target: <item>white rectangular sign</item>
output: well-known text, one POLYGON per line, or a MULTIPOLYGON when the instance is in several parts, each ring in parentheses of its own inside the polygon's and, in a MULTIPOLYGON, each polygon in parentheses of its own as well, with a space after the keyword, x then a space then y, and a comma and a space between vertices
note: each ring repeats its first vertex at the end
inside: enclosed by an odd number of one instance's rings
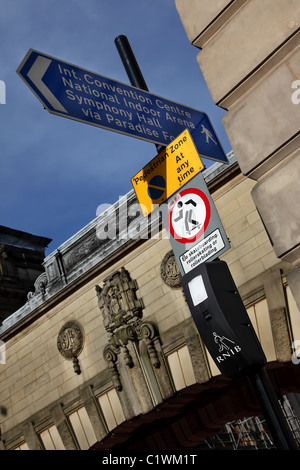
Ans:
POLYGON ((230 248, 230 244, 202 173, 199 173, 187 183, 171 197, 168 200, 168 216, 163 216, 163 224, 167 231, 170 241, 179 269, 183 275, 194 269, 200 264, 207 261, 213 261, 230 248))
POLYGON ((189 250, 179 257, 182 264, 185 273, 189 272, 197 266, 202 263, 209 260, 213 256, 224 248, 225 244, 219 229, 217 229, 206 237, 202 239, 189 250))

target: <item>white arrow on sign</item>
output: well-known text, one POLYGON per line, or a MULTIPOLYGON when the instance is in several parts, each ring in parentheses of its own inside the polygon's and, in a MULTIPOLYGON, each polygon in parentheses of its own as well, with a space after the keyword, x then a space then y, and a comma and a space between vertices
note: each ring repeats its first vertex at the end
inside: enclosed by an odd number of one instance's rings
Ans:
POLYGON ((52 107, 58 111, 68 113, 68 112, 57 99, 45 84, 42 80, 43 77, 50 65, 52 60, 46 58, 41 56, 38 56, 31 67, 27 74, 30 79, 48 102, 52 105, 52 107))

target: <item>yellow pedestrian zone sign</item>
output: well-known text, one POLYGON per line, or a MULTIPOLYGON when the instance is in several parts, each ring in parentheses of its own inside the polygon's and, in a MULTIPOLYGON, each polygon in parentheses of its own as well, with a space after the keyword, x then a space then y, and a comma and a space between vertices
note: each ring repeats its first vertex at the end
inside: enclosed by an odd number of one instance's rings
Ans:
POLYGON ((177 191, 198 173, 204 169, 204 167, 189 131, 187 129, 174 140, 131 179, 132 184, 145 217, 153 211, 156 206, 161 204, 177 191))

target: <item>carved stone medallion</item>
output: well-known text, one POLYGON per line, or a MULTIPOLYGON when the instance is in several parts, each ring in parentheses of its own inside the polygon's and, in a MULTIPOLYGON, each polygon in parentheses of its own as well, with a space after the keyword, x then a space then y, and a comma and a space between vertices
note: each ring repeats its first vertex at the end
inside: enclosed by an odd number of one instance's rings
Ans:
POLYGON ((75 321, 69 321, 64 324, 60 331, 58 335, 57 342, 57 347, 59 351, 63 357, 69 360, 74 360, 74 357, 77 358, 81 352, 83 348, 83 332, 81 326, 75 321))
POLYGON ((171 249, 165 256, 162 260, 160 270, 162 279, 168 286, 173 288, 177 288, 181 287, 182 283, 182 277, 176 261, 175 255, 171 249))

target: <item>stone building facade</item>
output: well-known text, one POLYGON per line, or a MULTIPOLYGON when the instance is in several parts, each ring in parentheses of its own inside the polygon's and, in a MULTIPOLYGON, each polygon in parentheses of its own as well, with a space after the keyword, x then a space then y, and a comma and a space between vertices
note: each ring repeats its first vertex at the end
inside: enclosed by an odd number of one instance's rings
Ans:
POLYGON ((232 147, 244 175, 253 180, 252 196, 271 240, 274 251, 277 257, 292 264, 287 277, 295 300, 300 310, 300 221, 299 208, 300 192, 299 188, 300 162, 299 146, 300 138, 300 6, 299 0, 233 0, 175 0, 175 4, 188 37, 192 45, 200 49, 197 59, 215 104, 228 111, 223 118, 223 123, 232 147))
MULTIPOLYGON (((2 351, 0 369, 1 449, 59 449, 80 450, 149 449, 154 450, 196 448, 203 439, 217 432, 223 424, 238 417, 256 415, 260 410, 247 379, 235 381, 222 376, 208 353, 195 327, 182 291, 180 274, 158 212, 149 216, 141 232, 141 220, 132 208, 137 203, 134 193, 130 192, 45 258, 43 265, 45 270, 39 277, 26 303, 6 319, 0 328, 2 351), (100 237, 115 219, 123 221, 113 239, 100 237)), ((216 163, 204 171, 204 176, 232 247, 220 257, 227 262, 267 358, 267 370, 277 392, 284 394, 300 392, 300 370, 295 343, 300 337, 300 319, 298 310, 286 279, 292 263, 277 257, 251 196, 255 182, 242 174, 235 157, 232 153, 227 164, 216 163)))

